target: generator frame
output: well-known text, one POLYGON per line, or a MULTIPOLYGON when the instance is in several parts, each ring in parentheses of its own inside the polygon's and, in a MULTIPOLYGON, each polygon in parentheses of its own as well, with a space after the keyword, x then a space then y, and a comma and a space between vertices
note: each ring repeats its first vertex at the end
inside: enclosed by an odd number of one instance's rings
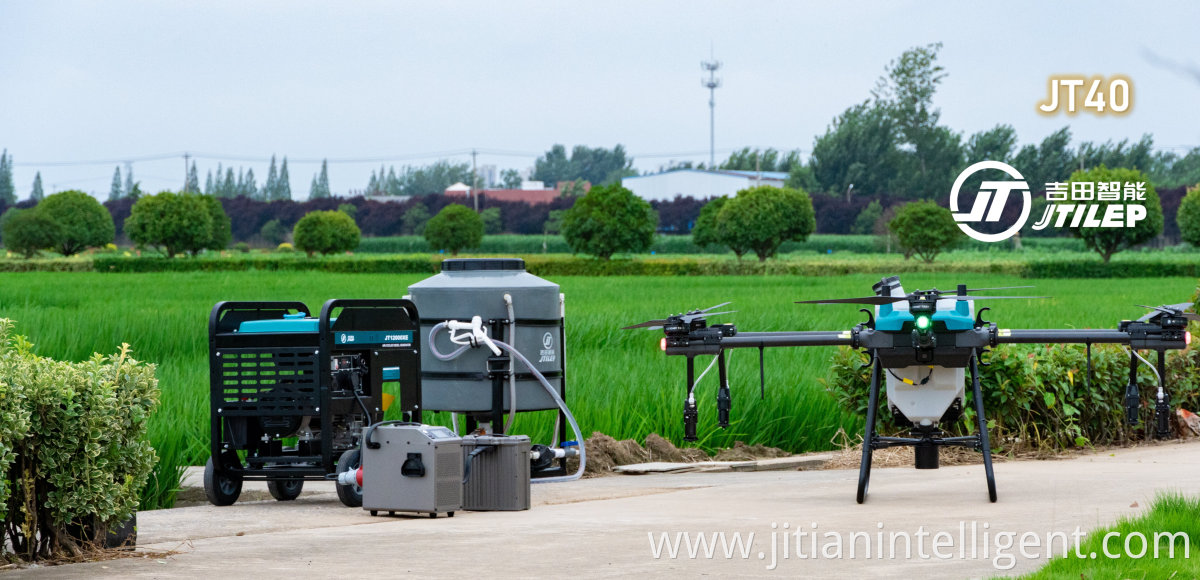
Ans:
POLYGON ((225 506, 236 501, 242 480, 292 484, 298 496, 300 481, 326 480, 335 474, 343 454, 358 451, 362 428, 383 420, 384 411, 382 401, 385 367, 394 375, 385 382, 399 381, 400 391, 395 404, 400 404, 405 421, 421 421, 419 317, 414 303, 403 299, 333 299, 322 304, 314 331, 238 332, 243 322, 311 318, 311 312, 305 304, 293 301, 221 302, 215 305, 209 318, 211 443, 210 450, 213 479, 228 484, 236 483, 236 490, 225 506), (335 384, 333 358, 359 355, 366 368, 353 386, 335 384), (297 429, 320 430, 318 436, 285 448, 283 439, 297 436, 297 429))

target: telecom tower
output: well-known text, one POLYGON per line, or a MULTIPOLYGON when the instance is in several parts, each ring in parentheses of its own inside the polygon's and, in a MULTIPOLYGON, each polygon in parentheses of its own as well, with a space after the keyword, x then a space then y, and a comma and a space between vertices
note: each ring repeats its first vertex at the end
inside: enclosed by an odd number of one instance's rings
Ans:
POLYGON ((701 62, 702 69, 708 71, 709 75, 707 79, 701 78, 702 86, 710 90, 710 98, 709 102, 710 110, 710 159, 709 170, 715 169, 715 90, 721 86, 721 80, 715 76, 715 72, 720 68, 722 63, 714 59, 710 50, 710 60, 701 62))

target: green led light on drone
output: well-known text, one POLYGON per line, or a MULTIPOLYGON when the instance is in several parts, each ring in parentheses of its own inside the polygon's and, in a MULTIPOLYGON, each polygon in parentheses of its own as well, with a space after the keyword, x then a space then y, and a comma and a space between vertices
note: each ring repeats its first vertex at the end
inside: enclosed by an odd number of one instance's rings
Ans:
POLYGON ((917 316, 915 322, 917 329, 924 330, 930 327, 930 318, 926 316, 917 316))

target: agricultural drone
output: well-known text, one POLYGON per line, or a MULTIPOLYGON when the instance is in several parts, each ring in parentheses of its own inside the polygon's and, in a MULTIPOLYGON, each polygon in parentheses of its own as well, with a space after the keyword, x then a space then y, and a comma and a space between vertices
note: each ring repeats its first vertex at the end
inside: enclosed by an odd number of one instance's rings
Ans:
POLYGON ((994 503, 997 497, 978 369, 981 354, 1000 344, 1037 343, 1076 343, 1086 345, 1089 375, 1091 370, 1091 344, 1126 344, 1130 349, 1130 373, 1124 400, 1128 424, 1137 425, 1141 399, 1137 383, 1138 360, 1151 364, 1137 353, 1138 349, 1158 352, 1156 371, 1159 381, 1154 408, 1155 437, 1169 436, 1170 395, 1165 383, 1165 351, 1185 348, 1192 338, 1186 329, 1189 320, 1200 320, 1196 314, 1185 312, 1191 303, 1149 307, 1150 312, 1136 320, 1121 322, 1116 330, 1064 329, 1002 329, 982 316, 989 308, 974 309, 974 300, 1043 298, 1027 296, 979 296, 972 292, 1003 290, 1022 287, 972 289, 960 284, 953 293, 932 289, 905 293, 898 277, 886 277, 873 286, 874 296, 797 302, 803 304, 846 304, 874 306, 874 311, 861 309, 868 319, 846 331, 739 332, 733 324, 708 325, 707 318, 724 312, 710 312, 729 303, 630 326, 624 328, 662 328, 665 334, 659 345, 667 355, 686 356, 687 393, 684 404, 685 440, 695 441, 698 413, 695 397, 695 356, 712 355, 718 370, 718 426, 727 428, 732 405, 724 351, 736 348, 759 348, 760 370, 765 347, 848 346, 868 351, 871 377, 862 457, 856 499, 859 504, 866 500, 873 450, 901 446, 913 446, 916 469, 937 469, 940 446, 966 446, 982 452, 989 498, 994 503), (963 437, 946 437, 938 425, 958 419, 964 407, 965 371, 969 368, 979 432, 963 437), (886 382, 886 399, 898 424, 912 428, 908 437, 881 437, 876 430, 876 410, 881 387, 886 382))

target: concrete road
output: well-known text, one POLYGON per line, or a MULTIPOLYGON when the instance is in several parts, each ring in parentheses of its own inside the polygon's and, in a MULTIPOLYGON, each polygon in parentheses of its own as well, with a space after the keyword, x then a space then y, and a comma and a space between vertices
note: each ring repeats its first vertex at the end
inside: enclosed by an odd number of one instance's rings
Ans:
POLYGON ((296 502, 250 501, 223 508, 208 505, 139 513, 141 549, 179 552, 176 555, 117 560, 22 571, 17 574, 56 578, 313 578, 422 576, 439 578, 697 576, 805 576, 814 578, 969 578, 1008 575, 1036 569, 1044 561, 1048 533, 1054 552, 1080 527, 1083 532, 1138 513, 1150 504, 1157 491, 1200 492, 1200 443, 1169 443, 1091 454, 1070 459, 997 463, 999 503, 987 502, 982 466, 943 467, 935 472, 908 468, 875 469, 867 504, 857 505, 854 500, 857 470, 685 474, 606 477, 562 484, 534 485, 534 507, 529 512, 461 512, 454 518, 370 517, 365 511, 342 507, 328 484, 310 485, 296 502), (664 545, 656 558, 654 544, 667 534, 668 544, 687 531, 689 542, 704 533, 706 540, 723 531, 726 544, 733 544, 735 534, 750 545, 734 545, 728 558, 718 536, 711 559, 702 549, 691 558, 683 542, 674 558, 664 545), (1023 558, 1016 547, 1004 548, 1004 533, 1037 534, 1040 547, 1027 540, 1027 552, 1040 558, 1023 558), (813 529, 819 557, 813 558, 813 529), (911 557, 905 558, 905 543, 911 543, 911 557), (834 537, 841 538, 841 559, 834 537))

